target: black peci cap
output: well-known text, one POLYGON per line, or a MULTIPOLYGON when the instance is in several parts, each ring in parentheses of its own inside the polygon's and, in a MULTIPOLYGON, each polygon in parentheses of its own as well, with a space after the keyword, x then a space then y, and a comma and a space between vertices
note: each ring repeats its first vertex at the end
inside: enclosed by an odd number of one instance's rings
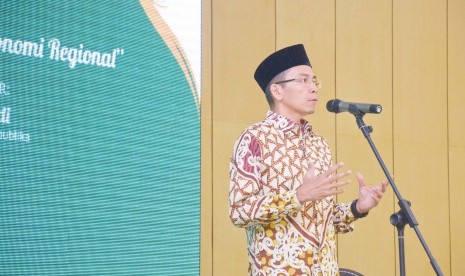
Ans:
POLYGON ((266 58, 257 68, 255 72, 254 77, 257 82, 263 91, 265 92, 266 88, 269 83, 275 76, 284 71, 290 68, 301 65, 307 65, 311 67, 310 61, 302 44, 298 44, 296 45, 290 46, 277 51, 266 58))

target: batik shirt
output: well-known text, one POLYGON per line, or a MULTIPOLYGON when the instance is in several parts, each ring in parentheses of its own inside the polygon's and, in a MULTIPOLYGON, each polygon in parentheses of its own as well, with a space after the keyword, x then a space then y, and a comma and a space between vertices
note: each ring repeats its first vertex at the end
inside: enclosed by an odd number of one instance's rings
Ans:
POLYGON ((331 165, 331 153, 326 140, 313 132, 310 124, 304 120, 298 124, 272 111, 268 111, 266 119, 247 128, 240 136, 235 145, 230 165, 230 190, 229 199, 231 220, 235 225, 246 229, 248 247, 249 275, 339 275, 336 257, 336 233, 345 233, 353 230, 352 223, 355 219, 349 204, 337 204, 333 196, 301 204, 296 195, 296 190, 301 184, 312 162, 316 176, 329 169, 331 165))

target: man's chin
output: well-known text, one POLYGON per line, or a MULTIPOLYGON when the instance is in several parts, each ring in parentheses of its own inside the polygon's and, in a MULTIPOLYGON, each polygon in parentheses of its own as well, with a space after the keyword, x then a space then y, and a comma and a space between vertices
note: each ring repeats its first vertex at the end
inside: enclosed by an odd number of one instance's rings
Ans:
POLYGON ((308 111, 307 110, 306 115, 310 115, 315 113, 315 109, 313 109, 308 111))

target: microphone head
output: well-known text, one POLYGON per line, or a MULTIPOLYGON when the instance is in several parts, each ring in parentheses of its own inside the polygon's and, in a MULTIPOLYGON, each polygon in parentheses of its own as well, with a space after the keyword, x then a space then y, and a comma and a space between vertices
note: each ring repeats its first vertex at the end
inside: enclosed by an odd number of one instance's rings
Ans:
POLYGON ((369 109, 371 113, 373 113, 378 114, 382 112, 382 106, 378 104, 374 104, 372 105, 371 105, 369 109))
POLYGON ((334 99, 327 102, 326 107, 329 112, 339 113, 340 112, 339 107, 339 103, 342 102, 338 99, 334 99))

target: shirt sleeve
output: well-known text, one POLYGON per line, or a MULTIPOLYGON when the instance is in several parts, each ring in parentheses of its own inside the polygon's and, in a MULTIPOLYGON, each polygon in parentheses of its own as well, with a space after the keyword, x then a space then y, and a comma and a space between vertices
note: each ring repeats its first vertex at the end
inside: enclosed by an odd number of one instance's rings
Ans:
POLYGON ((230 217, 233 223, 239 227, 247 227, 259 224, 268 224, 301 209, 301 205, 298 200, 295 191, 290 191, 280 194, 264 194, 261 183, 261 151, 259 142, 250 132, 244 132, 239 138, 235 145, 230 164, 230 178, 229 205, 230 217))
POLYGON ((336 203, 334 206, 333 219, 333 223, 336 229, 336 233, 340 234, 347 233, 353 231, 354 227, 354 226, 353 222, 358 219, 353 215, 353 214, 350 208, 350 204, 340 203, 336 203))

